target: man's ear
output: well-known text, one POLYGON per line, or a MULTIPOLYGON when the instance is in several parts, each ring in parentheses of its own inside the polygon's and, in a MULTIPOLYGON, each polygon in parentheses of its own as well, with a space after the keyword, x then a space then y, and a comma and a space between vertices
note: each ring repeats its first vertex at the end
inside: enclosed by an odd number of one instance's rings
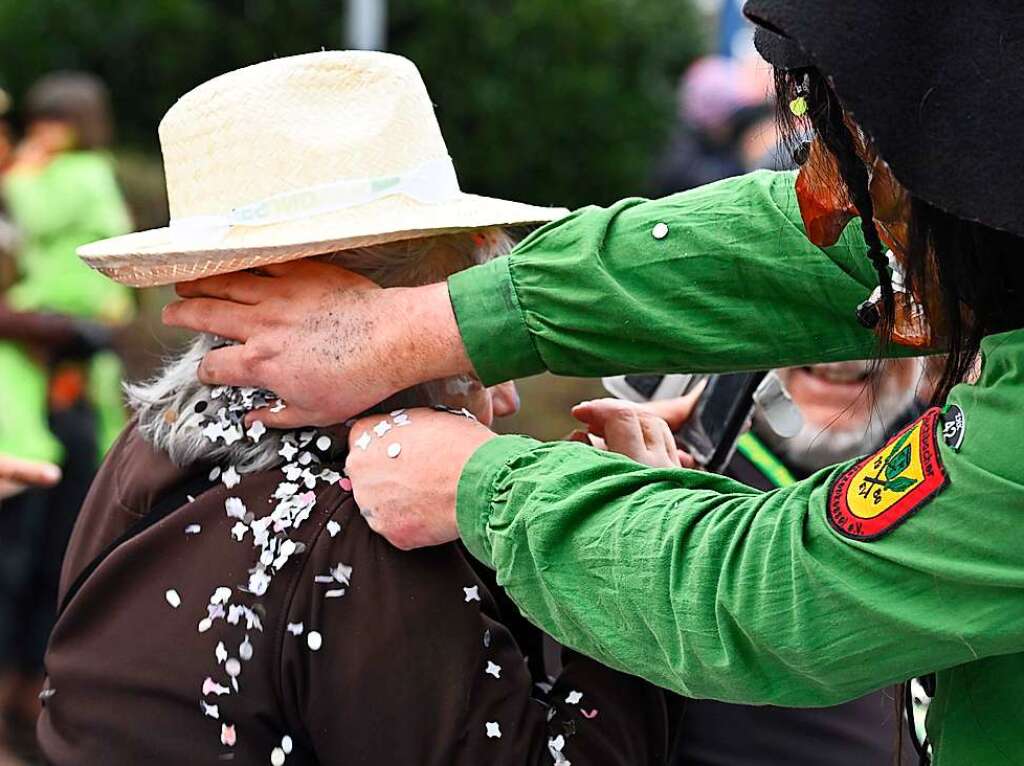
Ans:
POLYGON ((514 381, 509 381, 504 383, 493 386, 488 389, 492 398, 493 416, 497 418, 509 416, 516 414, 520 407, 520 399, 514 381))

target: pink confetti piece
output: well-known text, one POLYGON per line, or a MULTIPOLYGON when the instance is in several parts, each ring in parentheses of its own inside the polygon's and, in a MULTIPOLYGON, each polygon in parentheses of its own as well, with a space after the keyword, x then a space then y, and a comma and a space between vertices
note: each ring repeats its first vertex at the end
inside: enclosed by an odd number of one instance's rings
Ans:
POLYGON ((576 705, 580 702, 583 696, 581 692, 577 691, 571 691, 567 696, 565 700, 566 704, 576 705))
POLYGON ((343 491, 348 492, 352 492, 352 482, 348 477, 344 477, 339 481, 339 485, 343 491))
POLYGON ((590 719, 597 717, 599 711, 595 707, 595 709, 589 711, 581 709, 581 713, 585 718, 590 719))
POLYGON ((236 733, 235 726, 233 725, 222 724, 221 739, 222 744, 229 747, 233 747, 236 742, 236 733))
POLYGON ((230 690, 226 687, 218 683, 208 676, 204 682, 202 689, 203 696, 208 696, 212 695, 221 696, 229 693, 230 690))

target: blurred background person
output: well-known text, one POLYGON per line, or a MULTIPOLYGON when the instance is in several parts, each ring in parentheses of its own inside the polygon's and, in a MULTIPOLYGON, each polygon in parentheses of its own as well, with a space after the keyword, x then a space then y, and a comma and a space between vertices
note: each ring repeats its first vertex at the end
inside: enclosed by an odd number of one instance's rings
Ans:
MULTIPOLYGON (((824 467, 875 451, 890 436, 923 412, 930 395, 929 383, 923 378, 924 365, 919 359, 902 359, 878 365, 867 361, 818 365, 778 370, 804 420, 802 430, 792 439, 781 439, 757 416, 750 431, 742 436, 724 473, 752 487, 766 491, 785 486, 824 467)), ((709 700, 686 700, 672 766, 879 766, 889 766, 901 752, 905 763, 916 762, 916 754, 902 724, 898 688, 882 690, 832 708, 804 709, 738 705, 709 700)), ((608 417, 623 406, 639 407, 664 419, 674 431, 680 428, 688 416, 695 398, 691 396, 637 406, 606 399, 580 404, 572 413, 587 425, 591 434, 602 433, 607 448, 646 463, 646 455, 632 454, 626 444, 644 444, 644 438, 631 441, 620 429, 606 429, 608 417)))
POLYGON ((677 90, 677 124, 666 149, 657 163, 652 182, 652 196, 661 197, 761 168, 780 169, 787 167, 778 150, 778 134, 769 98, 770 84, 765 77, 765 70, 748 60, 713 55, 700 58, 689 67, 680 79, 677 90))
POLYGON ((15 282, 0 297, 0 386, 4 400, 0 412, 0 454, 61 464, 63 478, 51 489, 27 489, 6 502, 0 517, 0 534, 6 554, 0 558, 0 708, 4 721, 4 758, 32 755, 45 645, 53 623, 61 561, 70 532, 101 456, 125 423, 120 387, 121 363, 109 348, 112 330, 133 318, 134 300, 131 291, 102 277, 79 262, 74 250, 84 243, 130 231, 130 220, 106 153, 113 127, 104 83, 86 73, 60 72, 43 77, 29 89, 25 99, 25 133, 0 181, 4 206, 18 233, 15 282))

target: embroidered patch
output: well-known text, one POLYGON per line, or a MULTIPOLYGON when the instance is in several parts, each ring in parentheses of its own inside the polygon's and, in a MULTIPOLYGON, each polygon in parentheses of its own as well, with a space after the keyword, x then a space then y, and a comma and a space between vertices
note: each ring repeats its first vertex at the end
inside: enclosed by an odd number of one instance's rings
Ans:
POLYGON ((857 540, 872 540, 883 536, 908 518, 944 488, 948 480, 937 449, 937 426, 940 414, 939 408, 931 408, 889 441, 884 447, 840 475, 831 486, 827 509, 828 520, 833 528, 846 537, 857 540))
POLYGON ((942 416, 943 428, 943 438, 946 444, 955 451, 959 450, 963 442, 965 431, 965 416, 961 408, 956 405, 950 405, 944 411, 942 416))

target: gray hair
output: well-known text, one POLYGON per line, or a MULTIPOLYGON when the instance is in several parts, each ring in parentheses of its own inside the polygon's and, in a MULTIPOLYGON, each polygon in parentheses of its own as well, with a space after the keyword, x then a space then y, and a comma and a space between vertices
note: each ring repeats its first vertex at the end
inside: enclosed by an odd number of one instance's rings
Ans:
MULTIPOLYGON (((197 379, 198 366, 207 352, 226 343, 222 338, 201 333, 183 352, 168 361, 151 380, 125 386, 128 403, 135 415, 139 432, 153 446, 166 453, 176 465, 185 466, 198 462, 228 462, 240 473, 267 470, 283 461, 279 454, 283 432, 270 430, 261 438, 255 434, 217 442, 203 435, 204 424, 221 417, 229 402, 260 397, 261 393, 250 389, 231 389, 228 397, 222 387, 209 387, 197 379)), ((457 272, 508 253, 514 244, 512 236, 502 228, 491 228, 469 233, 465 232, 389 243, 333 253, 322 259, 362 274, 383 287, 424 285, 440 281, 457 272)), ((445 386, 434 383, 403 392, 398 397, 404 406, 441 403, 445 386)))

